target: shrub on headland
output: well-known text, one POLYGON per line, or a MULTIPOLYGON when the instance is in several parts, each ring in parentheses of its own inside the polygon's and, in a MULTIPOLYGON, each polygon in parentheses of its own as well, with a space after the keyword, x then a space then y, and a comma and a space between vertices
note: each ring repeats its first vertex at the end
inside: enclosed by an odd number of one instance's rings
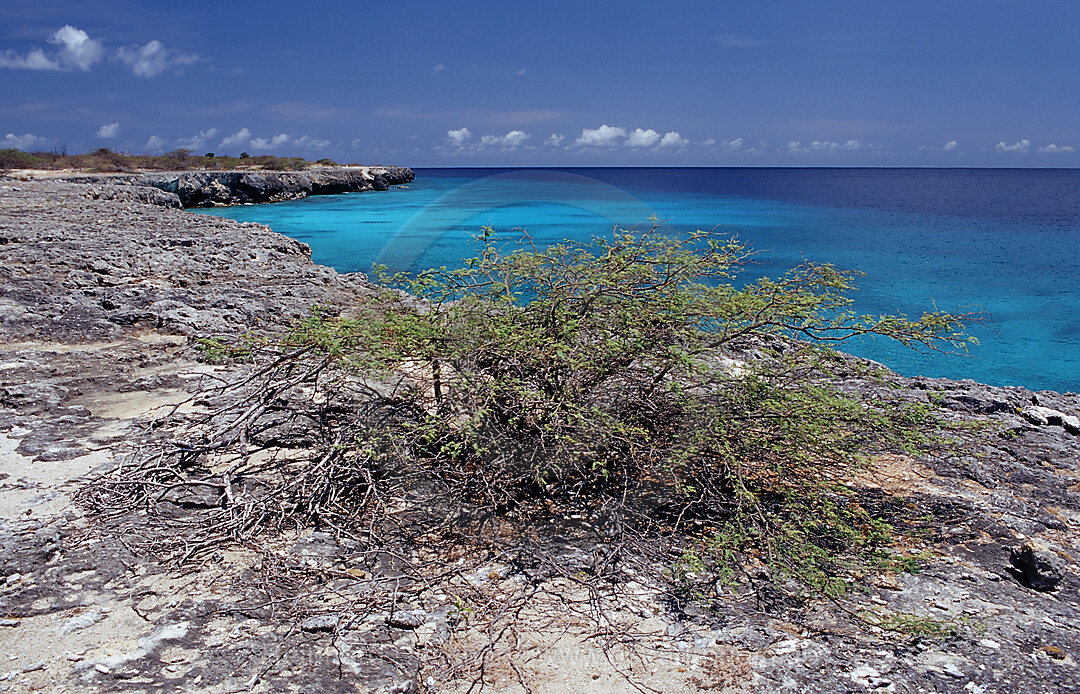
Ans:
POLYGON ((39 168, 45 168, 41 159, 35 155, 29 154, 18 149, 7 148, 5 149, 0 149, 0 170, 39 168))
POLYGON ((564 243, 545 249, 500 244, 490 228, 482 234, 480 254, 457 270, 435 269, 410 279, 394 277, 409 293, 389 291, 348 321, 317 315, 290 335, 288 348, 322 355, 363 377, 405 369, 417 387, 397 393, 400 416, 390 432, 363 427, 354 446, 374 464, 388 455, 409 458, 479 507, 502 516, 589 518, 610 538, 677 536, 694 541, 672 571, 676 580, 709 567, 722 576, 726 561, 738 553, 830 593, 840 589, 846 567, 888 561, 889 525, 860 504, 843 480, 872 453, 929 445, 930 412, 923 404, 849 396, 835 386, 835 373, 853 366, 823 345, 862 335, 883 336, 913 347, 962 348, 971 340, 963 332, 964 316, 935 312, 917 317, 856 315, 848 296, 855 274, 807 262, 778 279, 763 278, 739 287, 733 282, 750 254, 741 244, 704 231, 680 238, 655 228, 643 235, 620 231, 587 244, 564 243), (734 360, 736 350, 757 353, 754 359, 734 360))

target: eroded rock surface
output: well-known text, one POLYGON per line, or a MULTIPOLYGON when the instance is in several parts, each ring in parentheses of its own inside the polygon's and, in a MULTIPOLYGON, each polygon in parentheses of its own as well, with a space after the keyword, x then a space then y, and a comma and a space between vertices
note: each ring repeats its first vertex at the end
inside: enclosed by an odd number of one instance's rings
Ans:
MULTIPOLYGON (((403 556, 336 540, 333 534, 312 528, 284 538, 271 556, 240 548, 213 554, 196 566, 176 567, 143 550, 154 528, 118 535, 90 520, 76 498, 85 482, 162 443, 168 421, 201 415, 221 402, 191 397, 208 386, 244 378, 247 366, 209 364, 195 347, 197 338, 278 332, 317 304, 344 308, 374 291, 364 278, 313 265, 306 247, 260 226, 183 213, 162 190, 114 183, 0 182, 0 691, 165 691, 365 692, 466 691, 472 681, 430 678, 423 667, 440 644, 453 643, 464 659, 486 652, 482 677, 487 691, 635 691, 638 684, 661 691, 852 692, 1080 692, 1080 437, 1067 426, 1080 411, 1079 396, 934 379, 890 377, 885 384, 865 378, 856 367, 842 387, 928 404, 948 420, 980 426, 978 443, 919 462, 901 455, 879 457, 860 482, 867 492, 898 495, 925 517, 925 559, 920 572, 867 577, 840 604, 808 593, 793 601, 775 576, 744 575, 708 609, 642 585, 629 565, 618 601, 596 601, 574 578, 606 550, 603 546, 569 548, 559 574, 494 558, 487 565, 461 570, 415 599, 376 609, 366 601, 374 589, 401 581, 403 556), (462 595, 481 595, 517 620, 499 647, 490 649, 490 633, 472 624, 462 595), (303 566, 312 586, 289 594, 272 591, 263 574, 273 561, 303 566), (872 627, 851 618, 855 611, 907 627, 903 633, 872 627), (574 605, 590 605, 601 611, 604 628, 574 605)), ((199 497, 162 496, 178 515, 217 501, 213 490, 199 497)), ((267 434, 298 447, 307 433, 282 427, 267 434)))
POLYGON ((312 195, 325 195, 369 191, 386 191, 390 186, 406 184, 413 180, 415 174, 408 168, 387 166, 373 167, 315 167, 297 172, 253 171, 196 171, 71 177, 71 181, 95 185, 92 195, 105 199, 131 199, 168 206, 205 207, 274 202, 299 199, 312 195))

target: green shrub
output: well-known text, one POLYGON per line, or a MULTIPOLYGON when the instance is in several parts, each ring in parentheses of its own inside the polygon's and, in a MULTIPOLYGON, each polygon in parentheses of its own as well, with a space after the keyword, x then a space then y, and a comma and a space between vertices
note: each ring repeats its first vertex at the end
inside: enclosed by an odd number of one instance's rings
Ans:
POLYGON ((404 368, 417 384, 407 397, 418 416, 399 425, 394 449, 407 448, 419 463, 463 484, 460 491, 495 509, 527 516, 557 508, 563 516, 607 509, 608 523, 645 534, 696 534, 714 563, 739 554, 767 564, 832 595, 844 588, 843 573, 856 560, 868 565, 889 537, 889 527, 858 503, 843 477, 870 453, 924 440, 929 413, 900 401, 865 401, 837 390, 832 375, 845 361, 822 345, 860 335, 885 336, 910 346, 964 348, 963 317, 935 311, 918 317, 855 315, 848 294, 856 274, 808 262, 777 279, 764 278, 738 287, 734 281, 751 252, 737 242, 705 231, 678 238, 656 228, 640 235, 622 231, 586 244, 565 243, 548 248, 501 244, 490 228, 482 233, 480 254, 456 270, 435 269, 413 278, 393 277, 410 295, 389 291, 353 321, 317 316, 297 329, 290 343, 333 357, 357 373, 404 368), (758 352, 760 358, 739 362, 723 355, 734 348, 758 352))
POLYGON ((7 149, 0 149, 0 170, 17 169, 27 168, 30 169, 40 168, 44 162, 38 156, 26 153, 18 149, 9 148, 7 149))

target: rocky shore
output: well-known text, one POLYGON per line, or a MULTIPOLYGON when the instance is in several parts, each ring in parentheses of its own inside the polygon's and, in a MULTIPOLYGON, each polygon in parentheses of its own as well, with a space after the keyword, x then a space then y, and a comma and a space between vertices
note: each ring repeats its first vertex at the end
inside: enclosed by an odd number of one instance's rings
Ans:
MULTIPOLYGON (((845 603, 815 598, 800 606, 770 598, 769 576, 744 576, 728 602, 703 609, 642 586, 614 603, 586 593, 572 573, 531 575, 498 557, 445 572, 406 603, 365 603, 374 586, 396 585, 411 557, 384 555, 359 567, 375 548, 350 545, 321 530, 285 533, 272 557, 239 546, 190 566, 164 563, 138 538, 92 516, 78 499, 86 483, 165 443, 173 426, 228 406, 228 394, 205 395, 216 387, 250 378, 250 365, 207 359, 207 340, 277 334, 317 304, 342 312, 376 290, 361 274, 344 275, 312 263, 308 247, 262 226, 185 213, 180 207, 268 201, 393 185, 412 179, 411 170, 386 167, 349 172, 258 173, 212 172, 83 178, 80 182, 0 180, 0 669, 0 691, 415 692, 466 691, 471 681, 431 677, 432 653, 483 652, 482 680, 491 691, 838 692, 1080 692, 1080 396, 935 379, 892 377, 884 384, 864 380, 855 369, 842 387, 863 393, 880 389, 931 405, 947 419, 976 424, 986 435, 970 448, 923 461, 900 455, 880 456, 864 474, 863 487, 903 496, 925 519, 924 563, 918 572, 867 578, 845 603), (460 596, 518 607, 513 648, 490 648, 487 633, 472 633, 460 596), (307 579, 282 593, 263 588, 267 565, 288 560, 308 566, 307 579), (919 626, 901 635, 853 621, 852 605, 919 626), (604 628, 593 614, 578 604, 598 606, 604 628), (527 590, 533 602, 514 602, 527 590)), ((307 434, 277 426, 282 456, 307 434)), ((197 499, 173 503, 175 515, 199 506, 197 499)))
POLYGON ((80 175, 65 179, 71 182, 104 185, 104 189, 95 189, 98 196, 140 196, 142 200, 156 204, 189 208, 265 203, 299 199, 313 195, 329 195, 353 192, 386 191, 390 186, 407 184, 413 180, 414 174, 409 168, 386 166, 374 167, 353 166, 349 167, 317 167, 298 172, 252 171, 189 171, 110 175, 80 175), (114 190, 115 185, 130 186, 137 190, 114 190), (165 194, 143 191, 139 192, 140 188, 154 188, 165 194))

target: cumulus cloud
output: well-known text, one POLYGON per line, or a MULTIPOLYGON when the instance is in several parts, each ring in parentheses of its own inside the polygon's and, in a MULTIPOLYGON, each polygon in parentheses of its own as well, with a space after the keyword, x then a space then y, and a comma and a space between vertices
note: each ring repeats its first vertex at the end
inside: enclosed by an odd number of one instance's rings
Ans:
POLYGON ((625 145, 632 147, 650 147, 654 145, 659 141, 661 136, 655 130, 651 129, 644 130, 640 128, 636 128, 629 136, 625 145))
POLYGON ((507 149, 514 149, 522 144, 532 136, 520 130, 513 130, 504 135, 485 135, 481 137, 480 144, 481 147, 501 147, 507 149))
POLYGON ((97 130, 97 137, 103 139, 110 139, 114 138, 119 134, 120 126, 120 122, 115 122, 103 125, 97 130))
POLYGON ((28 133, 21 135, 16 135, 12 133, 7 133, 2 142, 4 148, 12 148, 27 151, 34 147, 43 145, 47 142, 46 138, 39 137, 35 135, 28 133))
POLYGON ((436 75, 440 74, 446 70, 446 66, 440 63, 435 65, 432 69, 432 73, 436 75))
POLYGON ((627 134, 625 128, 621 127, 614 127, 603 124, 599 128, 593 129, 583 129, 581 134, 574 143, 580 146, 599 147, 610 147, 615 145, 620 138, 624 138, 627 134))
POLYGON ((168 140, 155 135, 152 135, 148 140, 145 146, 146 151, 150 153, 162 152, 168 147, 168 140))
POLYGON ((48 39, 49 43, 59 47, 57 50, 48 52, 38 48, 31 49, 24 57, 10 50, 0 55, 0 68, 65 71, 76 69, 88 72, 92 65, 101 61, 104 55, 104 50, 100 42, 90 38, 86 32, 70 25, 65 25, 59 29, 48 39))
POLYGON ((659 142, 659 147, 668 148, 680 148, 684 147, 690 143, 689 139, 683 138, 677 131, 669 131, 662 136, 659 142))
POLYGON ((1052 154, 1059 153, 1075 153, 1075 147, 1067 145, 1062 145, 1050 144, 1046 146, 1037 148, 1039 153, 1048 153, 1052 154))
POLYGON ((447 137, 451 144, 456 147, 463 147, 467 141, 471 138, 472 134, 467 128, 463 127, 459 129, 447 131, 447 137))
POLYGON ((188 53, 167 47, 158 40, 153 40, 141 46, 136 45, 119 49, 116 54, 116 59, 130 67, 136 76, 148 78, 158 75, 170 69, 175 69, 179 71, 185 66, 191 65, 201 61, 202 57, 194 53, 188 53))
POLYGON ((996 146, 996 150, 1000 152, 1015 153, 1028 153, 1030 146, 1030 141, 1027 139, 1022 139, 1012 144, 1008 144, 1003 141, 999 142, 996 146))
POLYGON ((324 149, 330 146, 331 142, 328 139, 311 136, 305 134, 298 137, 291 137, 290 141, 293 145, 301 147, 308 147, 316 149, 324 149))
POLYGON ((743 149, 744 144, 744 140, 740 137, 741 138, 735 138, 724 142, 723 145, 724 149, 731 151, 739 151, 743 149))
POLYGON ((939 152, 950 152, 958 149, 959 145, 958 141, 954 140, 950 140, 942 146, 932 145, 922 145, 918 146, 917 151, 924 152, 928 151, 939 152))
POLYGON ((182 138, 177 141, 178 146, 182 148, 194 150, 199 150, 203 149, 207 142, 218 134, 219 130, 216 128, 209 128, 209 129, 201 131, 196 135, 189 138, 182 138))
POLYGON ((317 149, 323 149, 331 145, 328 140, 316 138, 308 135, 295 136, 285 133, 281 133, 269 138, 251 138, 249 144, 252 149, 261 150, 266 150, 277 149, 285 146, 300 147, 305 147, 317 149))
POLYGON ((289 142, 289 135, 282 133, 269 138, 253 138, 250 143, 253 148, 258 149, 269 149, 281 146, 289 142))
POLYGON ((246 145, 251 139, 251 134, 248 128, 242 128, 242 129, 232 134, 225 137, 220 143, 220 147, 230 147, 246 145))
POLYGON ((851 139, 843 143, 835 141, 813 141, 810 148, 815 151, 833 152, 846 151, 855 151, 863 149, 864 145, 859 140, 851 139))
POLYGON ((816 152, 833 153, 847 151, 856 151, 865 149, 867 145, 856 139, 850 139, 844 142, 824 140, 817 140, 813 141, 807 146, 803 146, 802 142, 798 140, 792 140, 787 143, 787 149, 788 153, 801 154, 811 152, 816 152))
POLYGON ((550 146, 557 147, 561 145, 565 138, 564 134, 552 134, 545 143, 550 146))
POLYGON ((712 147, 717 144, 717 140, 714 138, 709 138, 705 140, 700 144, 706 147, 712 147))

